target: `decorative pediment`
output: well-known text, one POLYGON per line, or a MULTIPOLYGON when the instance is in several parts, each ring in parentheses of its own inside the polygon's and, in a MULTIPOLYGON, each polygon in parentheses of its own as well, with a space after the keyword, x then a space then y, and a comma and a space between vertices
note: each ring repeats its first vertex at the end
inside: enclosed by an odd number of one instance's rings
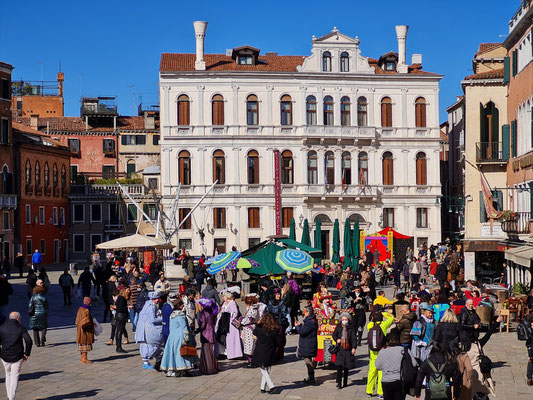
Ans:
POLYGON ((342 44, 346 45, 347 44, 358 45, 359 40, 350 37, 342 33, 335 27, 330 33, 329 33, 319 38, 313 36, 312 43, 315 44, 342 44))

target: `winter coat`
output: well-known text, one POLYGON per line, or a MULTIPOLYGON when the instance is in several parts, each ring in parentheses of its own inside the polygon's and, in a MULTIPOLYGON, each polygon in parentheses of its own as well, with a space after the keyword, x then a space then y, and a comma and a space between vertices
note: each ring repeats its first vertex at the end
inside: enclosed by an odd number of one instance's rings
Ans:
POLYGON ((407 344, 411 343, 412 338, 410 332, 417 317, 415 312, 411 312, 402 316, 397 324, 397 327, 400 331, 400 343, 407 344))
POLYGON ((206 286, 202 291, 201 296, 205 298, 212 299, 213 299, 218 306, 222 305, 221 304, 220 297, 217 290, 212 286, 210 285, 206 285, 206 286))
POLYGON ((162 341, 162 319, 157 317, 157 306, 151 301, 147 301, 139 315, 136 332, 135 333, 135 339, 137 343, 146 343, 152 345, 159 345, 162 341))
POLYGON ((81 273, 78 282, 78 287, 80 287, 80 285, 85 288, 90 288, 92 283, 96 285, 96 282, 93 275, 88 271, 83 271, 85 272, 81 273))
POLYGON ((30 356, 32 345, 32 341, 27 331, 17 320, 9 319, 0 326, 0 359, 7 363, 17 362, 25 356, 30 356))
POLYGON ((8 296, 12 294, 13 294, 13 289, 11 284, 4 278, 0 278, 0 306, 6 306, 9 302, 9 300, 8 296))
POLYGON ((63 288, 67 288, 74 287, 74 282, 72 276, 69 274, 62 274, 59 279, 59 285, 63 288))
POLYGON ((476 324, 480 325, 481 323, 480 317, 477 314, 474 309, 468 310, 465 306, 461 311, 458 317, 460 325, 459 336, 462 343, 472 343, 479 338, 479 328, 474 330, 474 325, 476 324))
POLYGON ((297 356, 303 358, 311 358, 317 356, 318 348, 318 342, 317 338, 318 324, 315 315, 308 315, 304 320, 302 325, 296 326, 296 331, 299 335, 299 342, 297 352, 297 356))
POLYGON ((448 273, 446 265, 443 263, 439 263, 441 264, 438 264, 435 275, 435 278, 440 281, 446 281, 447 279, 447 275, 448 273))
POLYGON ((258 367, 269 367, 276 362, 277 351, 278 345, 280 341, 279 330, 276 330, 272 332, 267 332, 260 326, 256 326, 253 331, 253 335, 257 337, 255 346, 252 357, 252 363, 258 367))
POLYGON ((48 325, 47 323, 48 311, 48 303, 46 297, 42 294, 34 294, 30 300, 28 307, 30 307, 30 304, 33 302, 35 309, 34 315, 30 317, 30 321, 29 325, 30 329, 35 330, 40 330, 47 329, 48 325))
POLYGON ((201 343, 211 343, 211 344, 215 343, 215 316, 205 309, 203 309, 198 316, 198 322, 199 326, 196 333, 200 333, 200 339, 201 343))
POLYGON ((115 282, 109 281, 107 281, 103 286, 102 290, 102 294, 103 300, 106 305, 110 305, 113 304, 113 293, 116 289, 116 285, 115 282))
POLYGON ((154 287, 154 291, 157 292, 161 293, 163 295, 168 295, 171 289, 171 285, 170 282, 165 279, 166 280, 162 281, 160 279, 155 283, 154 287))
MULTIPOLYGON (((352 353, 352 349, 357 349, 357 339, 356 330, 350 322, 347 326, 348 344, 349 348, 346 349, 339 345, 339 350, 336 355, 335 366, 345 369, 351 369, 355 367, 355 357, 352 353)), ((332 337, 336 344, 340 344, 340 340, 342 336, 343 327, 342 323, 338 323, 332 336, 332 337)))
POLYGON ((88 345, 94 343, 94 325, 93 320, 90 313, 90 309, 82 305, 78 310, 75 324, 77 328, 76 331, 76 343, 83 345, 88 345))
POLYGON ((135 307, 135 309, 136 313, 140 313, 142 310, 144 306, 144 305, 148 299, 148 290, 145 288, 143 288, 139 293, 137 297, 137 301, 135 307))
POLYGON ((244 317, 241 321, 241 334, 243 346, 243 351, 245 355, 251 355, 254 353, 255 341, 253 337, 256 324, 261 318, 266 307, 263 303, 256 303, 248 308, 244 317))
POLYGON ((450 342, 459 337, 459 323, 451 322, 441 322, 437 324, 433 338, 433 341, 438 342, 442 345, 444 349, 447 349, 450 342))
POLYGON ((194 268, 194 277, 197 282, 203 284, 205 277, 205 269, 199 264, 195 267, 194 268))
MULTIPOLYGON (((428 358, 434 365, 438 369, 444 363, 446 363, 443 372, 448 382, 453 379, 454 392, 454 396, 459 397, 461 380, 458 367, 456 362, 453 363, 447 362, 443 353, 431 353, 428 358)), ((427 360, 420 366, 415 385, 415 392, 416 396, 420 396, 424 379, 428 382, 433 372, 427 360)), ((431 397, 426 394, 426 398, 431 398, 431 397)))

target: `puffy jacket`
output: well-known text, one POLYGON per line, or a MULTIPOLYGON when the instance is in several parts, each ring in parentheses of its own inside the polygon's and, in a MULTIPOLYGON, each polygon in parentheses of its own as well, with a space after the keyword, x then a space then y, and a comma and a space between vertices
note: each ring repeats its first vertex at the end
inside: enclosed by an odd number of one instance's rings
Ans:
POLYGON ((22 355, 30 356, 32 345, 32 341, 27 331, 17 320, 10 319, 0 326, 0 358, 4 361, 10 363, 17 362, 24 357, 22 355))
POLYGON ((201 296, 205 298, 212 299, 216 302, 216 304, 220 306, 221 304, 220 297, 217 290, 212 286, 210 285, 206 285, 206 286, 202 291, 201 296))
POLYGON ((446 265, 443 263, 442 263, 437 266, 437 267, 435 275, 436 279, 440 281, 444 281, 447 280, 447 275, 448 273, 446 265))
POLYGON ((302 325, 296 326, 296 330, 299 335, 299 341, 297 355, 298 357, 307 358, 316 357, 318 350, 318 342, 317 338, 318 324, 315 315, 310 315, 305 318, 302 325))
POLYGON ((470 310, 466 307, 461 310, 458 320, 459 318, 460 328, 459 333, 461 342, 465 343, 467 342, 472 343, 479 339, 479 328, 475 330, 474 325, 476 324, 480 325, 481 323, 480 317, 477 314, 474 309, 470 310))
POLYGON ((412 338, 410 332, 417 317, 415 312, 410 312, 410 313, 403 315, 397 324, 397 327, 400 331, 400 343, 407 344, 411 343, 412 338))
POLYGON ((437 324, 433 338, 434 341, 442 344, 444 349, 447 349, 448 344, 458 337, 459 333, 459 324, 454 322, 441 322, 437 324))

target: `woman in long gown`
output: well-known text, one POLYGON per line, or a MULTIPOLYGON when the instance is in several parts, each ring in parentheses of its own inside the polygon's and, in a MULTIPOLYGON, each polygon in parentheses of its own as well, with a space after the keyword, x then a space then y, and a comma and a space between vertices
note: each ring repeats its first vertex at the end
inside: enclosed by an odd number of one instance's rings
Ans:
POLYGON ((249 368, 253 368, 252 359, 252 354, 253 356, 256 341, 253 332, 257 323, 261 318, 266 307, 263 303, 259 303, 259 297, 255 294, 250 294, 244 298, 247 309, 245 316, 241 321, 241 336, 243 344, 243 353, 247 356, 248 364, 244 367, 249 368))
POLYGON ((215 347, 215 352, 216 356, 223 355, 230 359, 237 359, 243 357, 242 346, 240 336, 240 331, 231 323, 241 315, 234 299, 234 294, 228 291, 224 293, 224 302, 218 315, 215 330, 217 334, 217 341, 215 347), (224 332, 219 332, 219 327, 224 328, 224 332), (221 322, 222 320, 225 326, 221 326, 221 322), (229 320, 229 327, 227 326, 229 320))
POLYGON ((201 351, 199 367, 200 373, 205 375, 216 374, 220 370, 214 353, 215 335, 215 319, 219 309, 214 299, 201 298, 196 301, 197 305, 201 307, 198 317, 199 326, 196 333, 200 333, 201 351))
POLYGON ((188 344, 191 336, 195 336, 193 332, 189 330, 185 312, 182 310, 184 305, 182 299, 176 299, 173 304, 174 311, 170 314, 170 333, 167 342, 165 346, 160 368, 161 370, 166 372, 166 377, 188 376, 188 371, 192 369, 198 360, 197 356, 181 356, 180 350, 183 344, 188 344))

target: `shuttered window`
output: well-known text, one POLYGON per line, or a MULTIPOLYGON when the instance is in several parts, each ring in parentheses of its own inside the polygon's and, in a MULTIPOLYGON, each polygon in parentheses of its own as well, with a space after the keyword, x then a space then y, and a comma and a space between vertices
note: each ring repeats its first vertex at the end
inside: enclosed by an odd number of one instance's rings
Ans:
POLYGON ((392 102, 390 98, 386 97, 382 99, 381 106, 381 123, 382 127, 392 127, 392 102))
POLYGON ((291 96, 287 95, 283 95, 281 99, 280 106, 280 117, 281 125, 292 125, 292 101, 291 96))
POLYGON ((260 228, 260 208, 258 207, 251 207, 249 208, 248 209, 248 227, 251 228, 260 228))
POLYGON ((323 119, 324 125, 330 126, 334 125, 334 105, 333 98, 330 96, 326 96, 325 98, 324 96, 323 111, 323 119))
POLYGON ((385 152, 383 155, 382 163, 383 175, 383 185, 392 185, 394 184, 393 173, 393 157, 391 152, 385 152))
POLYGON ((190 104, 189 97, 186 95, 180 95, 178 99, 178 125, 181 126, 189 126, 190 124, 190 104))
POLYGON ((510 57, 506 56, 508 57, 504 57, 504 84, 508 84, 510 81, 510 57))
POLYGON ((518 51, 516 48, 512 53, 512 76, 514 77, 517 75, 518 71, 518 51))
POLYGON ((350 98, 344 95, 341 99, 341 125, 343 126, 347 126, 351 125, 351 120, 350 109, 351 105, 350 102, 350 98))
POLYGON ((289 228, 290 226, 290 222, 293 218, 293 208, 291 207, 283 207, 282 210, 282 227, 285 228, 289 228))
POLYGON ((213 181, 218 181, 218 184, 225 184, 225 153, 221 150, 216 150, 213 154, 213 181))
POLYGON ((189 208, 180 208, 179 211, 179 221, 180 225, 183 221, 183 225, 182 224, 180 229, 191 229, 191 219, 190 215, 188 219, 184 221, 185 217, 190 213, 191 209, 189 208))
POLYGON ((427 126, 426 121, 426 101, 424 98, 420 97, 416 99, 415 104, 415 111, 416 127, 425 127, 427 126))
POLYGON ((257 151, 255 150, 250 150, 248 153, 248 160, 247 158, 248 166, 248 184, 259 184, 259 155, 257 151))
POLYGON ((518 121, 514 120, 511 123, 511 145, 512 157, 516 157, 517 155, 517 122, 518 121))
POLYGON ((214 218, 213 222, 215 229, 225 229, 226 227, 226 209, 224 208, 214 208, 213 212, 213 216, 214 218))
POLYGON ((183 185, 191 185, 191 161, 189 151, 184 150, 179 153, 178 160, 179 178, 179 182, 183 185))
POLYGON ((423 152, 419 152, 416 157, 416 184, 419 185, 427 185, 427 163, 426 154, 423 152))
POLYGON ((224 100, 223 96, 217 94, 217 95, 213 96, 212 103, 212 125, 224 125, 224 100))
POLYGON ((502 126, 502 159, 507 160, 509 159, 510 155, 510 125, 506 124, 502 126))
POLYGON ((292 152, 288 150, 284 150, 281 156, 281 184, 293 184, 294 182, 293 158, 292 152))

